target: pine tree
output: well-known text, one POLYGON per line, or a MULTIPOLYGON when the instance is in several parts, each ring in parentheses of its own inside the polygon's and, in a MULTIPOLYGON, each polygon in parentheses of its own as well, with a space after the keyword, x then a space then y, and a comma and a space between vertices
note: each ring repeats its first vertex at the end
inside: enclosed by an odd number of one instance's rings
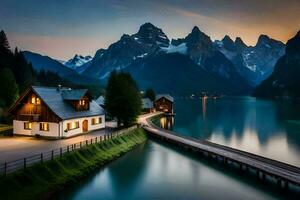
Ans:
POLYGON ((150 89, 147 89, 144 96, 145 98, 149 98, 152 102, 154 102, 156 97, 155 93, 153 89, 149 88, 150 89))
POLYGON ((118 126, 122 123, 127 126, 135 122, 137 118, 141 111, 141 99, 140 95, 139 90, 135 82, 130 75, 131 74, 121 72, 121 73, 112 72, 108 82, 106 90, 105 103, 105 107, 109 115, 114 118, 118 119, 118 126))
POLYGON ((4 105, 2 106, 7 107, 8 107, 13 103, 14 103, 18 96, 18 87, 14 78, 14 76, 12 72, 9 68, 5 68, 0 71, 0 78, 1 82, 0 87, 0 100, 4 105))
POLYGON ((8 66, 11 62, 12 56, 12 51, 11 53, 9 43, 8 41, 5 32, 2 30, 0 33, 0 69, 4 69, 3 68, 8 66))
POLYGON ((15 50, 13 62, 11 66, 11 68, 15 76, 16 81, 19 86, 19 87, 20 92, 22 92, 31 85, 35 82, 34 73, 33 69, 31 64, 27 62, 22 52, 18 51, 17 47, 15 50))

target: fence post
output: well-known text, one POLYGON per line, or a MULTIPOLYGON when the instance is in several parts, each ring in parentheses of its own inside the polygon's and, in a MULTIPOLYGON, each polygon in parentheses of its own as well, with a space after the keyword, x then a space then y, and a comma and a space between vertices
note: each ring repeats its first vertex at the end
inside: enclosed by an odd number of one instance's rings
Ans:
POLYGON ((88 144, 88 140, 86 140, 86 147, 88 144))
POLYGON ((7 172, 7 162, 5 162, 4 165, 4 176, 6 176, 7 172))
POLYGON ((53 160, 54 155, 54 151, 52 149, 51 156, 51 160, 53 160))
POLYGON ((91 145, 93 141, 93 140, 91 137, 91 145))
POLYGON ((97 137, 95 139, 97 144, 97 137))
POLYGON ((41 163, 43 163, 43 153, 41 153, 41 163))
POLYGON ((73 143, 71 146, 73 152, 74 148, 73 143))
POLYGON ((24 169, 26 169, 26 158, 24 158, 24 169))
POLYGON ((76 150, 76 142, 74 145, 74 149, 76 150))
POLYGON ((60 157, 62 157, 62 146, 60 149, 60 157))
POLYGON ((82 147, 82 142, 80 142, 80 150, 82 147))
POLYGON ((69 154, 69 144, 67 147, 67 151, 69 154))

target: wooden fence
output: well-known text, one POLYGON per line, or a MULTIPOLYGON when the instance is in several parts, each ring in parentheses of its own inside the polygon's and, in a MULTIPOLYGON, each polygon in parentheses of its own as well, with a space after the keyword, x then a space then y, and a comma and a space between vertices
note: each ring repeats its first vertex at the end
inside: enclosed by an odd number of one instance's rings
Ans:
POLYGON ((24 169, 38 163, 43 163, 47 161, 52 160, 56 157, 60 156, 60 158, 63 154, 78 150, 90 145, 97 143, 99 143, 125 134, 132 130, 137 128, 137 126, 136 125, 131 127, 112 132, 107 134, 79 142, 49 151, 19 159, 13 161, 5 162, 1 164, 0 165, 0 177, 5 177, 6 175, 19 170, 24 169))

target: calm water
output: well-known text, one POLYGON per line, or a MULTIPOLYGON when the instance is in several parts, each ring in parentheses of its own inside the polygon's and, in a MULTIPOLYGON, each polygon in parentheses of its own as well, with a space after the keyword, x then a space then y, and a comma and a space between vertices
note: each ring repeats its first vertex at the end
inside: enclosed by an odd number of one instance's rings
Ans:
MULTIPOLYGON (((165 199, 241 199, 245 200, 268 199, 288 199, 293 197, 280 193, 275 187, 258 182, 251 176, 239 173, 216 163, 208 161, 181 149, 153 141, 149 141, 142 145, 100 170, 63 191, 55 198, 80 200, 89 199, 165 199)), ((200 100, 184 100, 176 99, 176 116, 174 120, 161 119, 162 126, 170 126, 173 122, 175 131, 198 138, 206 139, 266 155, 292 163, 299 164, 299 134, 294 126, 289 124, 285 120, 299 118, 296 106, 291 103, 277 103, 265 101, 256 101, 250 98, 239 98, 229 99, 225 98, 214 101, 209 99, 204 103, 200 100)))
POLYGON ((59 195, 58 199, 90 200, 103 199, 124 200, 139 199, 137 200, 156 199, 185 199, 183 200, 192 199, 198 200, 203 199, 233 199, 254 200, 283 199, 288 197, 283 194, 277 194, 276 188, 272 188, 262 185, 250 176, 243 176, 224 168, 217 164, 207 162, 206 159, 200 159, 190 153, 168 146, 163 145, 152 141, 149 141, 121 158, 113 162, 103 169, 97 172, 84 180, 65 190, 59 195))
POLYGON ((290 122, 300 120, 300 102, 286 101, 279 101, 259 100, 249 97, 229 97, 215 100, 211 99, 202 100, 200 99, 176 99, 175 110, 177 116, 173 119, 161 119, 161 125, 181 134, 200 139, 204 139, 221 144, 240 149, 295 165, 300 167, 300 124, 290 122))

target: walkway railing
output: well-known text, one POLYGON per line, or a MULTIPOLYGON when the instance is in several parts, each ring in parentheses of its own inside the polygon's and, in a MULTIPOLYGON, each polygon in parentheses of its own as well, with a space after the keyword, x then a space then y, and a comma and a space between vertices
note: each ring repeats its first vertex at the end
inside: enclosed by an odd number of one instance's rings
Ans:
POLYGON ((47 161, 52 160, 56 157, 62 156, 63 154, 78 150, 90 145, 97 143, 100 143, 127 133, 132 130, 137 128, 136 124, 135 126, 134 126, 116 131, 100 136, 79 142, 49 151, 19 159, 12 161, 7 162, 0 164, 0 177, 5 177, 6 175, 19 170, 24 169, 38 163, 43 163, 47 161))

